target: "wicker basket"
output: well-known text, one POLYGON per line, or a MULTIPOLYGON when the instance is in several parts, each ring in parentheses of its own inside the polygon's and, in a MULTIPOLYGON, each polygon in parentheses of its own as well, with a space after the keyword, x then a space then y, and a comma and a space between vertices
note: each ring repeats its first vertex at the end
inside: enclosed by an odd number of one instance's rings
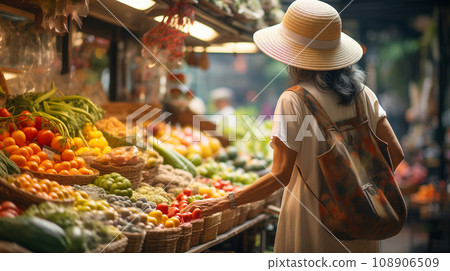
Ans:
POLYGON ((155 165, 152 167, 148 169, 144 169, 142 172, 142 182, 152 185, 154 177, 158 175, 158 171, 159 167, 162 163, 163 162, 163 158, 160 156, 159 156, 155 165))
POLYGON ((253 218, 257 216, 264 211, 265 205, 265 200, 262 200, 255 202, 250 205, 249 210, 247 217, 247 219, 249 219, 253 218))
POLYGON ((233 227, 235 227, 239 225, 239 221, 241 210, 241 208, 236 208, 235 211, 235 217, 233 221, 233 227))
POLYGON ((142 251, 148 253, 176 253, 177 244, 181 231, 181 226, 176 228, 171 228, 155 230, 147 230, 145 239, 142 251))
POLYGON ((201 233, 199 242, 200 244, 208 242, 215 239, 217 236, 220 223, 221 223, 222 213, 217 213, 210 216, 204 218, 203 230, 201 233))
POLYGON ((51 200, 42 198, 28 192, 12 186, 4 179, 0 177, 0 197, 4 200, 9 200, 13 202, 20 208, 25 209, 34 204, 38 204, 43 202, 48 201, 55 203, 69 205, 73 205, 74 200, 51 200))
POLYGON ((122 253, 126 251, 128 239, 125 235, 121 234, 120 236, 111 243, 107 244, 100 245, 99 247, 89 252, 94 253, 122 253))
POLYGON ((94 174, 90 175, 67 175, 55 174, 43 173, 22 168, 20 168, 21 172, 30 174, 30 175, 40 179, 46 179, 50 180, 55 181, 62 185, 73 185, 77 184, 80 185, 91 184, 99 175, 99 171, 95 169, 91 168, 94 172, 94 174))
POLYGON ((177 243, 176 252, 184 252, 190 249, 190 245, 192 234, 192 230, 193 228, 191 223, 185 223, 180 226, 181 228, 180 238, 179 238, 177 243))
POLYGON ((116 166, 110 163, 108 164, 102 164, 97 162, 93 162, 89 165, 93 168, 99 171, 101 176, 102 175, 103 175, 115 172, 119 173, 119 174, 128 179, 129 179, 132 184, 136 182, 140 182, 142 178, 142 170, 145 164, 145 163, 141 161, 135 165, 128 165, 116 166))
POLYGON ((0 253, 32 253, 29 250, 15 243, 13 243, 5 241, 0 241, 0 253))
POLYGON ((190 247, 193 247, 199 244, 200 237, 203 230, 204 219, 198 219, 190 222, 192 225, 192 234, 190 242, 190 247))
POLYGON ((144 230, 142 233, 138 233, 124 232, 123 233, 128 239, 127 247, 126 248, 125 252, 128 253, 137 253, 141 252, 143 245, 145 239, 146 233, 144 230))
POLYGON ((204 216, 204 221, 203 228, 208 228, 215 225, 219 225, 221 221, 222 217, 222 213, 215 213, 215 214, 205 217, 204 216))
POLYGON ((232 229, 233 227, 237 209, 229 209, 222 212, 222 216, 220 224, 218 230, 218 234, 221 234, 226 232, 232 229))
POLYGON ((239 206, 240 212, 239 219, 238 223, 239 225, 244 223, 247 219, 248 213, 250 209, 250 204, 247 204, 239 206))

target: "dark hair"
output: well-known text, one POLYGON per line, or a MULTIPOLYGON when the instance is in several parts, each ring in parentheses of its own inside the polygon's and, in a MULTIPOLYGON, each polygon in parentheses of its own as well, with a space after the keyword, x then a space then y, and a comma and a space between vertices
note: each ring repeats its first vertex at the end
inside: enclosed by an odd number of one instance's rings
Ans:
POLYGON ((317 88, 327 91, 332 91, 338 94, 340 104, 346 105, 351 104, 357 95, 362 90, 365 79, 365 73, 356 65, 352 65, 343 69, 328 71, 316 71, 306 70, 290 66, 289 69, 289 73, 293 84, 298 84, 302 82, 309 81, 313 82, 317 88))

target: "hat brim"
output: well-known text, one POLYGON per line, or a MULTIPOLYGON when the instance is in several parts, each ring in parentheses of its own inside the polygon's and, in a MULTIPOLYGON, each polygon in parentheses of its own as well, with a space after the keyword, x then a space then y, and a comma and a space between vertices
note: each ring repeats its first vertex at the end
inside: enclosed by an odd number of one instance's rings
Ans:
POLYGON ((356 63, 360 60, 363 54, 362 48, 360 44, 344 33, 341 33, 341 39, 340 43, 336 48, 330 49, 316 49, 308 47, 292 41, 281 34, 281 25, 280 24, 259 30, 253 36, 254 41, 260 50, 270 57, 285 64, 296 67, 308 70, 323 71, 335 70, 344 68, 356 63))

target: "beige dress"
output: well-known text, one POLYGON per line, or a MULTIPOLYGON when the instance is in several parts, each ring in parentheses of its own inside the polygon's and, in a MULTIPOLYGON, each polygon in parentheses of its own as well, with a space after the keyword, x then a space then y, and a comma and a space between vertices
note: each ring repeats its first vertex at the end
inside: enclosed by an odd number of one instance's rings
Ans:
MULTIPOLYGON (((317 196, 320 190, 319 176, 320 171, 316 156, 324 152, 328 149, 326 142, 321 140, 320 132, 315 121, 298 95, 292 91, 286 91, 279 97, 273 120, 272 136, 276 136, 290 148, 298 153, 289 185, 284 190, 282 205, 278 224, 274 251, 286 253, 297 252, 378 252, 379 245, 378 241, 359 240, 355 241, 342 241, 335 238, 320 224, 319 203, 305 185, 305 180, 317 196), (300 175, 296 166, 300 168, 304 181, 300 175)), ((325 110, 333 122, 348 119, 356 116, 356 109, 354 103, 348 106, 338 105, 337 94, 317 89, 312 83, 302 83, 301 86, 308 90, 318 101, 325 110)), ((379 104, 376 96, 367 86, 362 94, 365 98, 369 122, 374 132, 376 132, 376 127, 379 120, 387 115, 379 104)))

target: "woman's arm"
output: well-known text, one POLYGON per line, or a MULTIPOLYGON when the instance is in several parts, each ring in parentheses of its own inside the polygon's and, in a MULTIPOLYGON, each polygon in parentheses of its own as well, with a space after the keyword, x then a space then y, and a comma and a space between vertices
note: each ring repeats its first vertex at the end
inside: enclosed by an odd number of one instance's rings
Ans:
POLYGON ((400 163, 404 158, 404 154, 400 144, 389 122, 386 117, 384 117, 378 121, 377 125, 377 129, 376 133, 379 138, 387 143, 388 143, 388 147, 392 162, 393 167, 394 171, 400 163))
MULTIPOLYGON (((238 206, 248 203, 257 201, 266 198, 281 187, 287 186, 290 180, 297 155, 297 152, 287 147, 281 140, 276 137, 274 137, 272 142, 274 150, 272 171, 262 177, 254 183, 235 193, 236 202, 238 206)), ((192 211, 196 208, 201 208, 203 216, 207 216, 217 212, 223 211, 229 208, 230 204, 228 196, 218 198, 195 201, 182 210, 182 212, 192 211)))

